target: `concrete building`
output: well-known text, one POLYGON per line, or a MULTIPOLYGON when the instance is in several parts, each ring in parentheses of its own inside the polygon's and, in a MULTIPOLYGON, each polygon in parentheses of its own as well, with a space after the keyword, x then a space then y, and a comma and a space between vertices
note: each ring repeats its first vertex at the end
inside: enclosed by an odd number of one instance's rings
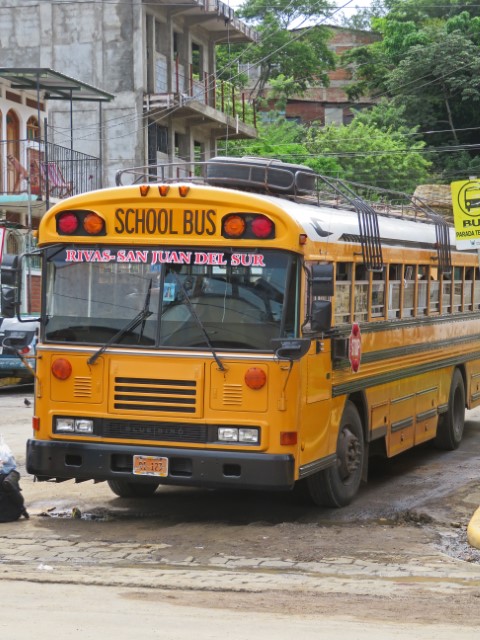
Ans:
MULTIPOLYGON (((358 110, 370 107, 375 104, 375 100, 369 96, 363 96, 354 102, 349 99, 345 89, 352 79, 350 70, 346 67, 338 65, 337 69, 328 73, 330 82, 329 86, 319 86, 310 88, 302 96, 295 96, 288 99, 284 114, 288 120, 294 120, 301 124, 314 124, 327 125, 332 123, 339 124, 348 124, 353 118, 352 108, 358 110)), ((346 51, 361 46, 370 44, 378 40, 380 36, 371 32, 333 26, 327 27, 331 33, 328 47, 339 57, 346 51)), ((250 74, 250 86, 252 86, 259 75, 254 68, 243 70, 250 74)), ((269 100, 267 109, 274 109, 275 105, 274 100, 269 100)), ((261 95, 268 98, 270 88, 266 87, 261 95)))
MULTIPOLYGON (((0 0, 0 48, 2 52, 2 67, 51 69, 115 96, 99 110, 94 102, 76 102, 74 114, 68 101, 47 102, 49 140, 61 147, 70 148, 101 160, 103 186, 113 185, 116 171, 123 168, 167 161, 185 163, 197 159, 207 159, 216 153, 216 141, 225 137, 256 137, 253 118, 239 96, 217 83, 215 71, 215 45, 225 42, 248 42, 256 39, 255 32, 235 17, 233 10, 219 0, 110 0, 104 3, 85 0, 69 3, 49 1, 22 0, 21 9, 9 0, 0 0)), ((48 91, 41 96, 48 98, 48 91)))

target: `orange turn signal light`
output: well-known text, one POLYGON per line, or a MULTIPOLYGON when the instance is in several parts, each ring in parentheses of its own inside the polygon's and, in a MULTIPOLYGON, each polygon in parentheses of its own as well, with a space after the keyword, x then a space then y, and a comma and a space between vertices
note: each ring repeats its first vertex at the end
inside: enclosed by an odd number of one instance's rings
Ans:
POLYGON ((140 188, 139 186, 141 196, 144 197, 148 194, 150 187, 149 185, 140 185, 140 188))
POLYGON ((104 231, 104 221, 98 214, 94 213, 90 213, 85 216, 83 223, 84 228, 86 232, 92 235, 98 235, 104 231))
POLYGON ((171 188, 167 185, 159 185, 158 188, 160 196, 165 197, 166 197, 170 189, 171 188))
POLYGON ((236 215, 232 215, 227 217, 224 221, 223 226, 224 232, 229 236, 233 238, 242 236, 245 233, 246 223, 243 217, 236 215))
POLYGON ((179 195, 182 197, 186 197, 190 189, 190 187, 185 185, 180 185, 179 188, 179 195))
POLYGON ((265 385, 267 378, 266 374, 264 370, 258 367, 250 367, 246 372, 244 377, 245 383, 248 387, 254 390, 261 389, 265 385))
POLYGON ((285 446, 292 445, 296 445, 297 443, 297 432, 293 431, 294 432, 280 432, 280 444, 285 446))
POLYGON ((57 358, 52 362, 51 369, 52 374, 59 380, 66 380, 71 376, 72 372, 72 366, 69 360, 62 358, 57 358))

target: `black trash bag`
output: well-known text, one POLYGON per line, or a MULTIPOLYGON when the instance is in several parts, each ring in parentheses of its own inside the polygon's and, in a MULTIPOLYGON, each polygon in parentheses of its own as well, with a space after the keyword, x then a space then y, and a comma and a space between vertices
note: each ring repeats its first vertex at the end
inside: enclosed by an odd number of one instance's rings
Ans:
POLYGON ((0 474, 0 523, 5 522, 9 522, 17 520, 22 516, 28 519, 29 515, 25 507, 24 500, 19 483, 20 475, 18 471, 13 470, 6 474, 0 474))

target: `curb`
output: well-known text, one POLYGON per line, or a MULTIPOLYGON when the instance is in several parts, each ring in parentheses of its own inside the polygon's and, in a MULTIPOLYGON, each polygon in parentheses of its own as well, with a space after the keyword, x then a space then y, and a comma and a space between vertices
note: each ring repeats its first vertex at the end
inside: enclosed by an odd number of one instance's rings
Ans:
POLYGON ((480 506, 473 515, 467 528, 467 538, 470 545, 480 550, 480 506))

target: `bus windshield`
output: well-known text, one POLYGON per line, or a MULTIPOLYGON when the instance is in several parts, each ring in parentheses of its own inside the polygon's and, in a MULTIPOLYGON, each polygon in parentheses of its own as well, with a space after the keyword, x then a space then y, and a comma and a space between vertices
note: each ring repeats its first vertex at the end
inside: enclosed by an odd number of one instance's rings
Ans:
POLYGON ((271 339, 295 336, 298 326, 298 272, 296 256, 283 251, 255 251, 166 249, 107 247, 96 248, 73 246, 53 247, 46 253, 45 341, 103 345, 107 343, 142 348, 205 348, 210 346, 216 349, 272 350, 271 339))

